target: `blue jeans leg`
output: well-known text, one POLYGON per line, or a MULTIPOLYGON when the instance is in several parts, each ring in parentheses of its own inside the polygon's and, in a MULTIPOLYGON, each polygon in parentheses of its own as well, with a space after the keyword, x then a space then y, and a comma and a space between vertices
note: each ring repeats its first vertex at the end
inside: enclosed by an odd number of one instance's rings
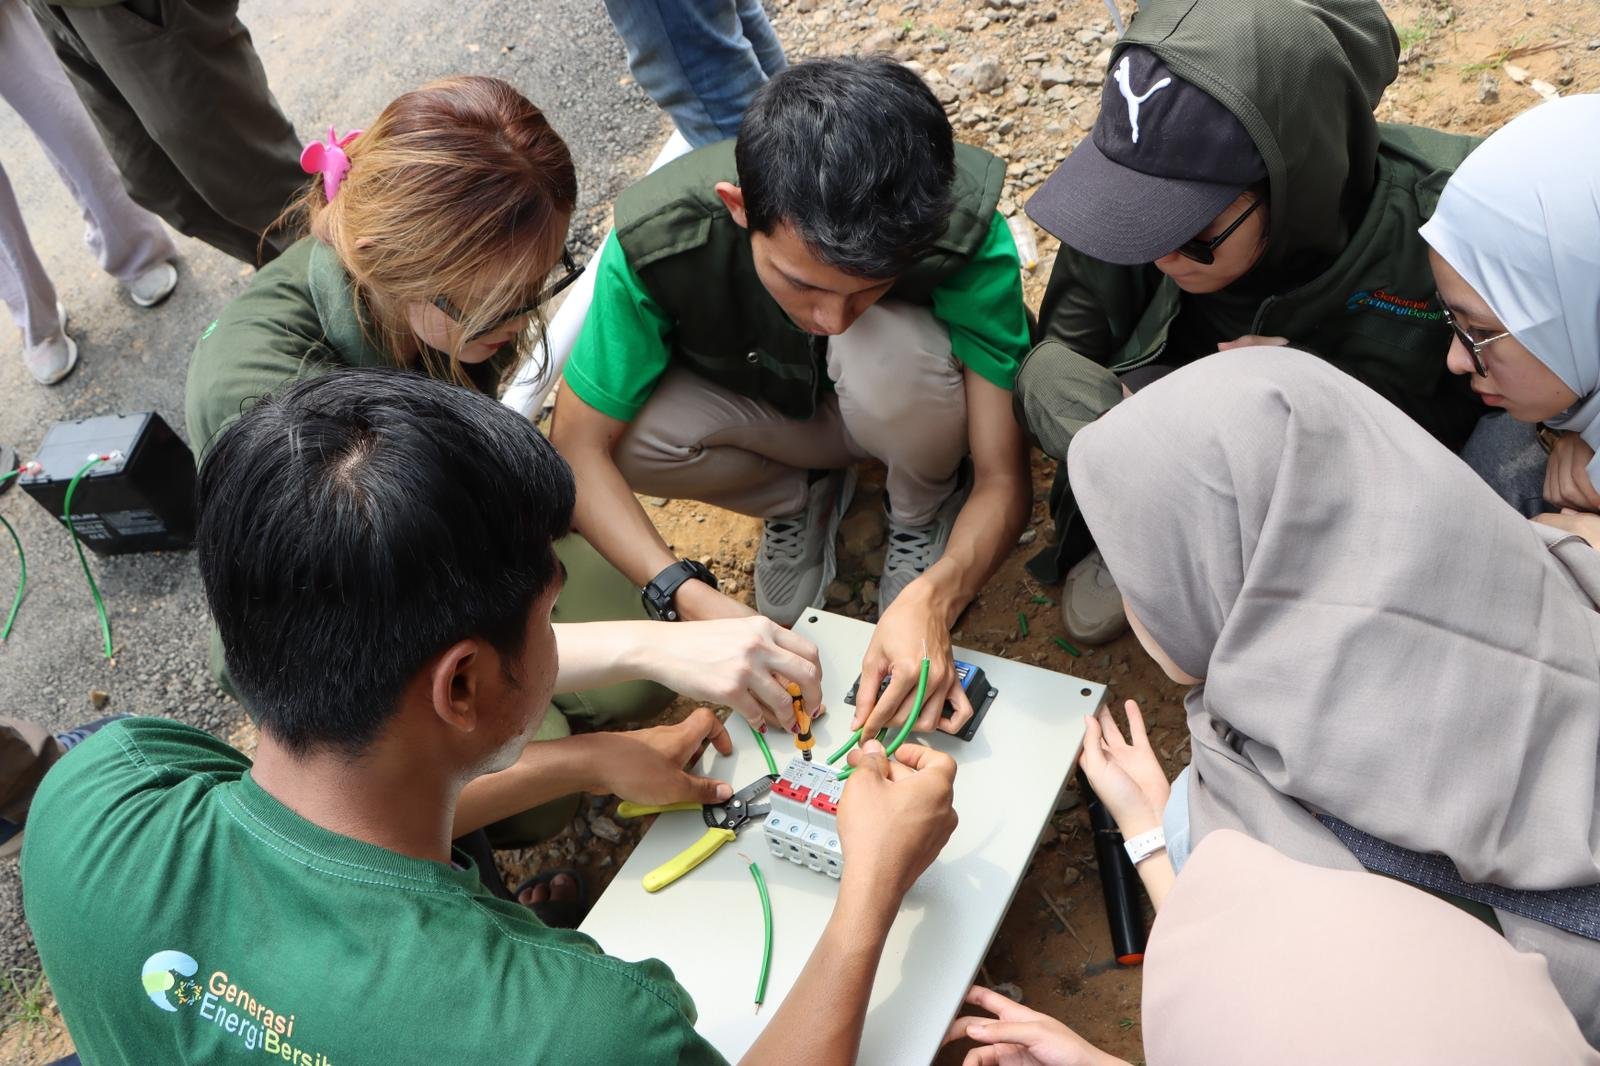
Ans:
POLYGON ((689 143, 695 148, 735 136, 745 109, 766 78, 784 65, 783 52, 758 0, 605 0, 608 14, 627 48, 630 70, 640 86, 656 104, 666 110, 689 143))

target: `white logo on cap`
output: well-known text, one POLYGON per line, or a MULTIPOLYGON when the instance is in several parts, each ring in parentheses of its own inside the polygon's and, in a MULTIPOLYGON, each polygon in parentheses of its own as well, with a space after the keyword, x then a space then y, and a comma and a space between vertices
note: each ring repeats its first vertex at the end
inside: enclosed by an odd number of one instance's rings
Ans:
POLYGON ((1136 144, 1139 140, 1139 110, 1143 103, 1160 90, 1171 85, 1172 77, 1166 77, 1157 82, 1141 94, 1135 94, 1130 85, 1130 58, 1125 55, 1113 75, 1121 93, 1127 103, 1132 131, 1132 141, 1136 144))

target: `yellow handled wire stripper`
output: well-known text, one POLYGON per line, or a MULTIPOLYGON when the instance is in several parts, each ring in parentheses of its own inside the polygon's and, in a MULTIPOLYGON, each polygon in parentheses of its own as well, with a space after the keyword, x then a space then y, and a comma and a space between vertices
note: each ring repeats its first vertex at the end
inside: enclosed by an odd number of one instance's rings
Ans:
POLYGON ((750 821, 764 821, 771 807, 763 799, 778 779, 777 775, 764 775, 755 782, 739 791, 722 803, 702 805, 690 802, 661 805, 641 805, 626 801, 618 805, 617 817, 627 819, 646 815, 699 809, 707 826, 706 832, 686 849, 645 875, 642 882, 646 891, 654 893, 674 882, 708 859, 724 844, 735 839, 738 831, 750 821))

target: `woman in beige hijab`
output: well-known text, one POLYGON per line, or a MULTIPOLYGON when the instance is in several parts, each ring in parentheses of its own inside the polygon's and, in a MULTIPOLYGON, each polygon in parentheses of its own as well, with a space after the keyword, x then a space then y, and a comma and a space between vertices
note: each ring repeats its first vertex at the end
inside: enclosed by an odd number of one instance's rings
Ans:
MULTIPOLYGON (((1222 829, 1202 841, 1159 911, 1145 955, 1142 1017, 1147 1066, 1577 1066, 1600 1064, 1551 983, 1543 957, 1514 950, 1482 922, 1424 893, 1383 877, 1298 863, 1237 832, 1222 829)), ((995 1019, 964 1015, 953 1023, 948 1038, 977 1041, 964 1066, 1129 1066, 1092 1046, 1060 1022, 980 987, 972 989, 967 1002, 998 1015, 995 1019)))
POLYGON ((1555 984, 1591 1042, 1600 1041, 1600 789, 1600 555, 1579 538, 1519 518, 1462 463, 1370 390, 1314 357, 1278 347, 1219 353, 1156 382, 1079 434, 1068 457, 1078 499, 1145 643, 1175 678, 1195 684, 1185 702, 1194 753, 1184 810, 1196 842, 1215 829, 1235 828, 1300 862, 1341 869, 1388 868, 1450 895, 1487 902, 1511 946, 1545 955, 1555 984))

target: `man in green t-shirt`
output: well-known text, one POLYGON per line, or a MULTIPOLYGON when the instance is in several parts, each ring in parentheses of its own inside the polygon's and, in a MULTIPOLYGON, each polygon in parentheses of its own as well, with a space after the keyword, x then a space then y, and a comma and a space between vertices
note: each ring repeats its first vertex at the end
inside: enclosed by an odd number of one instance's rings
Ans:
MULTIPOLYGON (((559 668, 550 611, 563 579, 551 544, 569 524, 574 490, 569 470, 529 422, 488 397, 411 373, 337 369, 254 405, 218 437, 200 471, 197 559, 231 670, 261 728, 255 762, 205 733, 167 720, 131 719, 108 724, 52 767, 35 797, 21 856, 25 911, 64 1021, 86 1063, 285 1061, 298 1064, 465 1062, 704 1063, 722 1060, 694 1028, 695 1008, 663 963, 608 958, 589 937, 543 925, 528 907, 490 895, 453 838, 502 814, 575 789, 615 788, 640 803, 678 802, 700 787, 681 767, 705 738, 727 751, 728 737, 703 710, 682 726, 526 743, 546 711, 559 668)), ((916 745, 900 750, 891 765, 875 745, 861 757, 839 808, 839 831, 850 860, 831 919, 796 987, 827 990, 829 1010, 785 1000, 750 1060, 852 1061, 877 962, 902 896, 950 836, 954 761, 916 745)), ((707 914, 707 945, 719 943, 717 915, 707 914)))
POLYGON ((924 652, 932 662, 922 727, 931 729, 947 697, 958 711, 945 727, 957 731, 971 713, 951 665, 948 630, 1013 547, 1031 503, 1024 439, 1012 413, 1011 385, 1029 342, 1018 257, 1004 218, 996 212, 1006 164, 985 151, 956 143, 942 107, 917 75, 889 59, 817 58, 776 74, 751 102, 736 140, 696 150, 645 178, 618 198, 614 232, 599 256, 591 308, 564 373, 551 439, 572 465, 579 487, 574 526, 616 567, 640 585, 659 617, 700 619, 749 613, 697 562, 680 562, 640 506, 634 492, 695 499, 766 519, 755 567, 755 599, 762 614, 787 625, 821 602, 835 571, 835 535, 855 485, 852 464, 871 457, 886 465, 888 537, 877 597, 880 624, 863 663, 857 723, 875 728, 907 712, 924 652), (891 672, 893 682, 880 698, 877 682, 891 672))

